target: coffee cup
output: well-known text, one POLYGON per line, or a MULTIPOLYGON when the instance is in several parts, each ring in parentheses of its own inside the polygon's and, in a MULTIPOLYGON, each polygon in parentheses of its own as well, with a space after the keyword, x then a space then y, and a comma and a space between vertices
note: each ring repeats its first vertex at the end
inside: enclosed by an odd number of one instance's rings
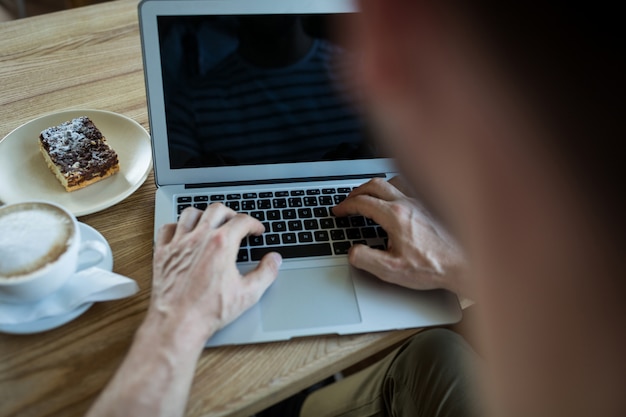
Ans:
POLYGON ((79 224, 75 216, 58 204, 44 201, 31 201, 0 206, 0 301, 17 303, 35 301, 43 298, 59 289, 78 270, 93 266, 106 257, 109 249, 100 241, 81 241, 79 224), (79 262, 79 256, 87 252, 93 252, 92 256, 82 256, 88 258, 88 262, 79 262))

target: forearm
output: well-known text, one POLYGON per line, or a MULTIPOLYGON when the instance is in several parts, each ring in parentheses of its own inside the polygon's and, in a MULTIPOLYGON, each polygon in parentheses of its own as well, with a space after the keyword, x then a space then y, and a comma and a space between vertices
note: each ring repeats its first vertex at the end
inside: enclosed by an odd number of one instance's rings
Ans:
POLYGON ((206 340, 205 332, 199 332, 191 326, 167 323, 159 314, 150 313, 137 332, 129 352, 119 369, 88 413, 88 417, 105 416, 109 417, 118 416, 152 417, 163 416, 183 416, 190 387, 193 379, 196 363, 206 340))

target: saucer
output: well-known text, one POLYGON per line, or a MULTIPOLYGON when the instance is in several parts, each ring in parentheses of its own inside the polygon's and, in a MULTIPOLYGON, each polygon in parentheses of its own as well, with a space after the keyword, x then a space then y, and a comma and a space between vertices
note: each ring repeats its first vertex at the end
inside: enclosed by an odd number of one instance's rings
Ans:
MULTIPOLYGON (((48 317, 24 323, 8 325, 4 324, 0 324, 0 332, 12 334, 30 334, 37 333, 53 329, 63 325, 73 320, 81 315, 91 307, 94 303, 86 303, 65 314, 52 317, 48 317)), ((105 238, 96 230, 90 226, 79 222, 81 236, 81 240, 96 240, 101 242, 107 247, 107 255, 98 263, 94 266, 111 272, 113 268, 113 260, 111 248, 105 238)), ((81 255, 82 258, 90 255, 81 255)), ((83 263, 87 260, 83 258, 83 263)))

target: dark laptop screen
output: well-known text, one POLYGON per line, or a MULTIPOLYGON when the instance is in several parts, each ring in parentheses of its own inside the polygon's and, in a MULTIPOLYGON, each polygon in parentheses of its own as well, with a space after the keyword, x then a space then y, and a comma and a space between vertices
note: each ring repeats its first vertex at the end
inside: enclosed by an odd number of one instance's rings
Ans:
POLYGON ((158 21, 170 163, 171 168, 205 167, 360 159, 380 156, 370 140, 359 113, 358 99, 354 89, 349 90, 347 85, 357 68, 354 56, 334 40, 331 21, 336 16, 320 15, 248 15, 238 16, 161 16, 158 21))

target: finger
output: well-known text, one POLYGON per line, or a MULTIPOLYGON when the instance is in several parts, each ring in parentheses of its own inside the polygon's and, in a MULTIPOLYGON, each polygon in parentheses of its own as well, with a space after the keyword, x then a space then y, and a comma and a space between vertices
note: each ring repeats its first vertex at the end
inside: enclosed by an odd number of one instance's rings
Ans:
POLYGON ((365 245, 356 244, 349 250, 349 260, 350 264, 357 268, 368 272, 383 280, 387 281, 391 273, 390 266, 393 262, 393 257, 389 252, 371 248, 365 245))
POLYGON ((192 207, 188 207, 181 214, 179 219, 176 225, 176 229, 174 234, 173 239, 176 239, 189 232, 195 228, 202 215, 202 211, 192 207))
POLYGON ((277 277, 279 269, 282 263, 282 257, 277 252, 272 252, 265 255, 261 260, 255 269, 244 276, 244 281, 250 296, 249 305, 245 307, 249 307, 257 302, 277 277))
POLYGON ((437 288, 432 283, 432 277, 439 272, 432 268, 415 266, 411 269, 409 275, 405 264, 402 260, 394 256, 388 251, 379 250, 370 248, 364 245, 354 245, 349 252, 349 260, 352 265, 357 268, 368 272, 382 280, 391 283, 414 289, 428 289, 437 288))
POLYGON ((414 193, 409 185, 406 181, 402 176, 399 175, 392 178, 387 182, 394 187, 406 196, 412 196, 414 193))
POLYGON ((230 234, 240 240, 244 237, 251 234, 255 235, 259 235, 265 232, 265 228, 262 222, 248 215, 240 213, 236 213, 236 215, 229 221, 223 225, 224 229, 230 234))
POLYGON ((336 216, 340 217, 352 215, 361 215, 373 220, 384 228, 390 226, 389 222, 394 220, 389 205, 386 201, 367 195, 361 195, 347 199, 331 209, 336 216))
POLYGON ((355 189, 349 196, 349 198, 361 195, 369 195, 383 200, 390 201, 404 197, 404 194, 394 186, 384 179, 379 178, 375 178, 355 189))
POLYGON ((159 229, 157 233, 156 242, 156 246, 160 246, 164 245, 168 243, 173 239, 176 229, 176 223, 170 223, 168 224, 162 225, 159 229))
POLYGON ((227 207, 221 203, 214 203, 209 205, 203 214, 201 220, 203 227, 207 227, 211 229, 215 229, 221 226, 236 216, 237 212, 227 207))

